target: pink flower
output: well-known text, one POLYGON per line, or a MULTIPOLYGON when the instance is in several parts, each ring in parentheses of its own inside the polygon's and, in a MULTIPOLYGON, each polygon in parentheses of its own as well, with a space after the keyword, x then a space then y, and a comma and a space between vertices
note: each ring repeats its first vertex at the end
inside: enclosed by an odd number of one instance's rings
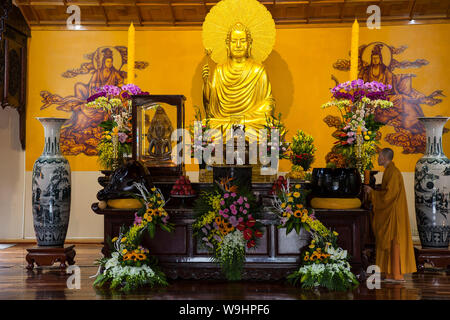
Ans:
POLYGON ((243 204, 244 200, 243 197, 240 197, 237 202, 239 203, 237 204, 241 204, 239 205, 243 204))
POLYGON ((135 213, 135 216, 134 225, 138 225, 142 223, 142 218, 137 215, 137 213, 135 213))
POLYGON ((245 205, 245 206, 247 209, 251 207, 250 206, 247 202, 245 205))
POLYGON ((233 197, 236 197, 236 193, 232 192, 234 193, 231 193, 232 198, 233 197))
POLYGON ((229 221, 233 227, 236 227, 238 224, 238 222, 236 218, 237 217, 231 216, 229 220, 229 221))
POLYGON ((221 200, 220 205, 223 205, 221 206, 225 205, 225 201, 223 200, 221 200))
POLYGON ((228 199, 230 195, 228 194, 230 193, 225 193, 224 196, 225 200, 227 197, 228 199))

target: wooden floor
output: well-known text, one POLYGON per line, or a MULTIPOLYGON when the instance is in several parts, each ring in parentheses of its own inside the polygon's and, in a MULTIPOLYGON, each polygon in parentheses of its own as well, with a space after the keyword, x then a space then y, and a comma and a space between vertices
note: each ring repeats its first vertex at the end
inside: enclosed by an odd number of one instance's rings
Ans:
POLYGON ((29 271, 25 268, 26 248, 33 246, 29 244, 19 244, 12 247, 0 250, 0 299, 24 299, 28 300, 41 299, 86 299, 90 300, 103 299, 175 299, 213 300, 246 299, 293 300, 297 299, 306 300, 330 299, 343 300, 407 300, 430 299, 435 300, 450 299, 450 273, 426 271, 422 274, 406 275, 406 283, 400 284, 392 284, 382 283, 380 290, 369 290, 364 283, 351 292, 339 293, 323 291, 314 292, 302 290, 292 287, 284 282, 236 282, 232 283, 221 281, 187 281, 183 280, 171 281, 170 286, 163 289, 147 289, 128 295, 95 289, 92 285, 94 278, 89 278, 98 271, 93 261, 101 257, 101 246, 96 244, 77 244, 75 248, 77 252, 75 260, 81 271, 81 289, 67 289, 66 281, 69 275, 56 268, 42 268, 29 271))

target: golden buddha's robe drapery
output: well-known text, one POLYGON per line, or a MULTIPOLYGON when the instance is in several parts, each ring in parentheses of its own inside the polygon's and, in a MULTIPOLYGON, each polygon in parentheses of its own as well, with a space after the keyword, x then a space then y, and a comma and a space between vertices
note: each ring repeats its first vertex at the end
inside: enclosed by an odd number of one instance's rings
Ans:
POLYGON ((392 273, 391 262, 391 250, 392 242, 395 241, 399 244, 400 252, 400 272, 403 274, 416 272, 416 267, 408 212, 406 196, 402 174, 392 161, 387 167, 383 176, 381 190, 373 190, 370 195, 373 206, 373 219, 372 223, 376 241, 376 265, 380 266, 381 272, 392 273))
POLYGON ((245 63, 241 65, 234 64, 230 61, 223 64, 219 64, 216 68, 213 75, 210 87, 210 96, 205 98, 205 108, 210 121, 211 127, 226 130, 236 118, 240 123, 244 122, 245 126, 257 130, 262 128, 266 122, 266 114, 272 116, 275 102, 272 96, 271 87, 267 74, 263 66, 247 58, 245 63))

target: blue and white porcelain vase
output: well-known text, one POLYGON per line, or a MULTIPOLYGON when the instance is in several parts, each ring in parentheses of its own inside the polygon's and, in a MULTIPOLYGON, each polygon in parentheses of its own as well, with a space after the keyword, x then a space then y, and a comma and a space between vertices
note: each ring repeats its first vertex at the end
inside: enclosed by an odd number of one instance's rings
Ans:
POLYGON ((424 125, 426 129, 426 151, 423 157, 418 160, 415 169, 415 204, 417 225, 421 243, 423 248, 448 248, 450 237, 450 212, 449 208, 450 194, 450 160, 444 155, 442 140, 443 128, 449 117, 420 117, 419 119, 424 125))
POLYGON ((71 173, 69 164, 66 158, 63 157, 60 150, 60 132, 61 126, 69 119, 55 118, 36 118, 44 125, 45 143, 44 150, 40 157, 35 161, 32 174, 32 196, 33 218, 35 232, 38 246, 63 246, 66 236, 69 220, 71 200, 71 173))

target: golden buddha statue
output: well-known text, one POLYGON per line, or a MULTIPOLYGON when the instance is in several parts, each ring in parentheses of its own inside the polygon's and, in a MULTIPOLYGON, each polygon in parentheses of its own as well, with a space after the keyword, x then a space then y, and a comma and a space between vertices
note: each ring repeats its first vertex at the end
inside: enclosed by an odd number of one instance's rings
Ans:
POLYGON ((217 64, 211 78, 208 63, 202 69, 203 85, 203 102, 206 114, 212 128, 225 130, 236 124, 245 125, 246 129, 251 128, 258 132, 266 123, 266 116, 272 116, 275 105, 275 101, 272 95, 271 86, 265 68, 260 62, 266 58, 270 52, 275 38, 275 30, 273 20, 269 12, 256 0, 223 0, 213 8, 206 18, 204 25, 204 43, 207 53, 217 64), (253 56, 252 51, 255 40, 252 36, 252 28, 257 32, 266 31, 263 38, 260 33, 256 35, 256 57, 253 56), (223 21, 224 16, 230 16, 230 21, 223 21), (259 15, 260 19, 255 19, 255 11, 259 15), (261 28, 262 20, 266 24, 261 28), (239 14, 234 14, 230 11, 239 12, 239 14), (223 34, 221 39, 218 33, 223 34))

